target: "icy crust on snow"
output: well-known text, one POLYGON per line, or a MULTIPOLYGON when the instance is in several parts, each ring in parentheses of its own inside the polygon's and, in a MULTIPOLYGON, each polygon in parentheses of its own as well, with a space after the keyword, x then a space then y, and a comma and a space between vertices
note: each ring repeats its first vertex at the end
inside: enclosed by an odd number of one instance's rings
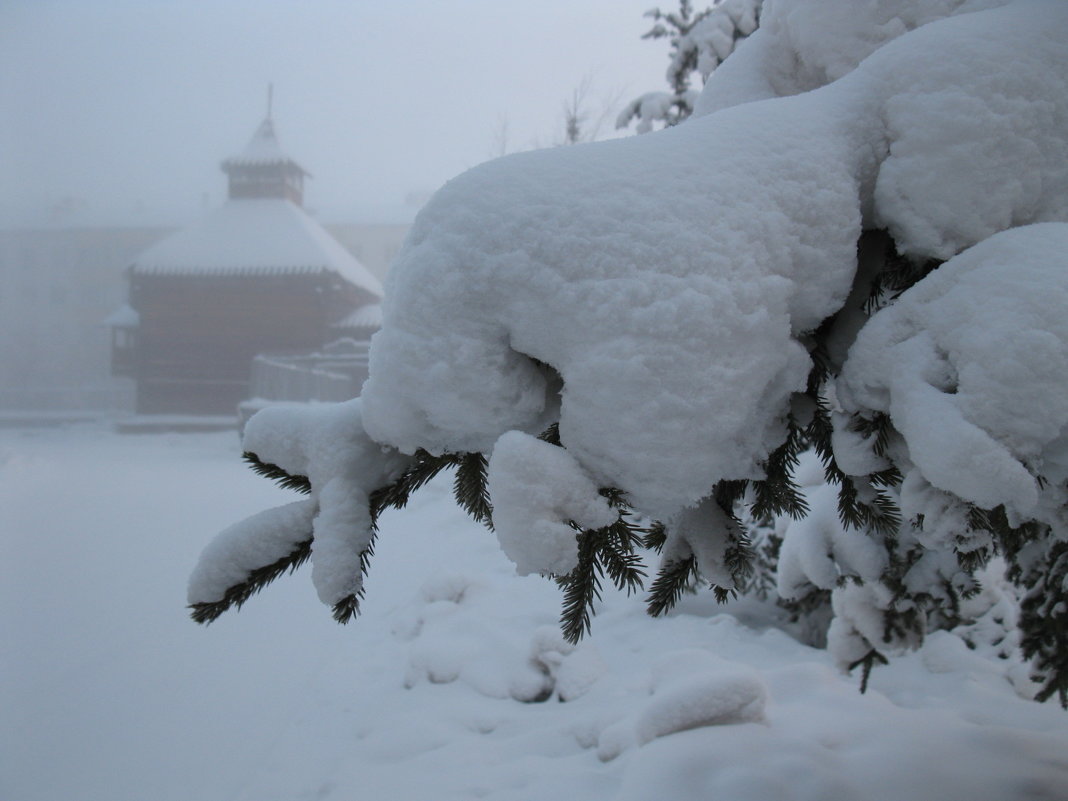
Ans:
POLYGON ((598 488, 574 458, 564 449, 518 431, 503 434, 496 444, 488 465, 488 490, 495 504, 494 527, 503 552, 515 563, 518 574, 566 575, 578 562, 576 530, 567 524, 572 521, 584 528, 601 528, 614 522, 618 515, 598 493, 598 488))
POLYGON ((842 373, 839 398, 850 411, 888 413, 907 444, 909 458, 931 485, 987 509, 1003 504, 1023 517, 1035 515, 1039 490, 1035 477, 1048 472, 1060 484, 1065 476, 1062 458, 1068 425, 1068 317, 1068 271, 1064 268, 1068 247, 1068 223, 1046 223, 1009 230, 996 235, 952 259, 907 292, 895 304, 878 312, 860 333, 842 373))
MULTIPOLYGON (((782 438, 781 421, 792 393, 803 388, 811 361, 797 338, 841 307, 851 286, 862 219, 889 227, 904 251, 937 255, 969 246, 1009 225, 1068 217, 1068 100, 1066 96, 1068 3, 1022 2, 925 24, 934 14, 980 7, 974 3, 868 5, 889 19, 886 36, 873 44, 844 39, 842 65, 876 52, 844 78, 811 93, 733 107, 649 136, 512 156, 476 168, 446 185, 421 212, 390 276, 382 329, 374 339, 363 397, 367 430, 373 438, 400 448, 487 452, 505 430, 537 433, 559 412, 561 441, 597 484, 622 487, 642 511, 664 519, 698 502, 718 479, 758 477, 760 461, 782 438), (1041 181, 1021 182, 1019 173, 1042 175, 1041 181), (939 135, 948 125, 959 138, 939 135)), ((780 25, 801 35, 803 12, 784 3, 780 25)), ((833 49, 828 38, 810 46, 833 49)))
POLYGON ((248 570, 268 564, 287 554, 296 542, 312 533, 312 581, 322 602, 331 605, 362 589, 360 554, 368 547, 372 536, 368 496, 398 474, 409 460, 371 440, 363 430, 359 398, 345 403, 302 407, 266 407, 248 420, 243 439, 244 450, 256 454, 261 461, 279 466, 290 475, 308 477, 312 489, 311 499, 256 516, 224 532, 205 551, 189 585, 190 603, 220 600, 228 587, 246 578, 248 570), (287 550, 264 562, 264 548, 280 537, 281 524, 298 512, 304 516, 292 530, 298 540, 290 542, 287 550))

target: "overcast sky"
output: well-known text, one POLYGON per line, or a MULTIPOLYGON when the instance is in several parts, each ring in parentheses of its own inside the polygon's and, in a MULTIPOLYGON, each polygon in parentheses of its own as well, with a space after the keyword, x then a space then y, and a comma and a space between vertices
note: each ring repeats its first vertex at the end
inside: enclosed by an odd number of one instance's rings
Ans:
POLYGON ((220 160, 241 150, 265 114, 267 83, 274 83, 274 118, 282 146, 314 175, 306 190, 306 204, 326 222, 395 214, 408 194, 430 192, 449 178, 499 152, 552 144, 562 136, 562 104, 577 86, 589 79, 591 113, 615 100, 614 110, 635 94, 666 87, 667 43, 639 39, 652 23, 641 16, 656 0, 337 0, 167 2, 148 0, 0 0, 0 224, 43 220, 59 202, 79 206, 84 221, 183 223, 225 196, 220 160))

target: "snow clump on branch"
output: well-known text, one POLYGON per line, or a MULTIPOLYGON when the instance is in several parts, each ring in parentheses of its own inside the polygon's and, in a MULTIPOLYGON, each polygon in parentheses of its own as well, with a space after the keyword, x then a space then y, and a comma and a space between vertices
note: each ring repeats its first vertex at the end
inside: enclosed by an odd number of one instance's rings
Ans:
POLYGON ((718 480, 759 477, 761 463, 784 436, 783 422, 791 394, 803 390, 811 365, 803 337, 842 306, 855 278, 857 241, 864 226, 887 226, 902 251, 946 257, 1011 225, 1068 217, 1065 79, 1068 51, 1059 33, 1068 21, 1063 3, 1024 2, 928 24, 885 45, 841 79, 807 94, 733 106, 655 135, 511 156, 476 168, 446 185, 420 214, 387 286, 383 328, 373 341, 370 378, 364 388, 365 425, 373 438, 406 451, 491 451, 497 437, 513 428, 535 434, 559 403, 560 439, 596 482, 621 488, 640 511, 666 519, 703 499, 718 480), (977 169, 967 167, 993 149, 1002 155, 977 169))
MULTIPOLYGON (((766 0, 759 27, 710 78, 690 121, 647 136, 509 156, 476 168, 447 183, 421 211, 392 269, 361 400, 318 418, 279 411, 254 418, 247 447, 286 476, 306 476, 316 504, 278 513, 312 520, 313 580, 340 620, 355 606, 379 508, 398 505, 444 466, 457 466, 456 497, 479 521, 496 525, 502 547, 521 571, 554 574, 565 591, 565 636, 580 638, 603 574, 629 590, 642 583, 636 543, 661 550, 663 562, 648 605, 655 614, 670 607, 695 573, 715 583, 719 598, 744 589, 755 557, 738 515, 813 517, 784 530, 778 587, 786 603, 824 593, 838 617, 827 635, 840 660, 868 671, 889 652, 918 645, 930 620, 946 628, 960 621, 960 601, 978 593, 977 571, 996 554, 1010 560, 1009 578, 1028 592, 1021 605, 1021 647, 1047 681, 1038 698, 1057 693, 1068 707, 1068 652, 1057 632, 1068 624, 1068 537, 1064 509, 1068 494, 1068 328, 1063 323, 1068 211, 1068 3, 1045 0, 807 0, 766 0), (798 485, 791 476, 804 446, 814 446, 838 492, 798 485), (666 523, 639 528, 631 513, 666 523), (837 495, 837 518, 823 509, 837 495)), ((207 619, 302 551, 294 551, 235 586, 194 578, 207 619)), ((219 550, 245 571, 255 559, 237 553, 251 530, 239 527, 219 550)), ((279 552, 297 541, 273 535, 267 531, 279 552)))

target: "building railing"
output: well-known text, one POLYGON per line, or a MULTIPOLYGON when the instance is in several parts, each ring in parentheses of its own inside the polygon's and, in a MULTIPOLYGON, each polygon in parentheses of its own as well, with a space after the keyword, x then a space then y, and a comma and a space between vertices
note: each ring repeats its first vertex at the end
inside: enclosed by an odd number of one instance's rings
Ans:
POLYGON ((250 398, 263 401, 312 402, 335 402, 348 400, 358 395, 368 372, 368 342, 345 339, 324 347, 322 351, 308 354, 262 354, 253 359, 250 382, 250 398))

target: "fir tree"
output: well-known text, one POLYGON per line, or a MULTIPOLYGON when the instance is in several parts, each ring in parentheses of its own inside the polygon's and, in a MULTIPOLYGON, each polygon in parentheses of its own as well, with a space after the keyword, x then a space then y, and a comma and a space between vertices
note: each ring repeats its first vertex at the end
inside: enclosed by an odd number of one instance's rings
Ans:
POLYGON ((657 124, 668 127, 678 124, 691 115, 698 92, 691 86, 696 72, 702 84, 742 39, 751 34, 758 24, 761 0, 718 0, 703 10, 695 12, 691 0, 679 0, 679 10, 664 12, 658 6, 644 15, 654 20, 654 26, 641 38, 654 40, 667 39, 670 46, 670 64, 666 78, 671 88, 670 92, 648 92, 630 101, 617 118, 616 128, 625 128, 635 122, 638 133, 649 132, 657 124))

